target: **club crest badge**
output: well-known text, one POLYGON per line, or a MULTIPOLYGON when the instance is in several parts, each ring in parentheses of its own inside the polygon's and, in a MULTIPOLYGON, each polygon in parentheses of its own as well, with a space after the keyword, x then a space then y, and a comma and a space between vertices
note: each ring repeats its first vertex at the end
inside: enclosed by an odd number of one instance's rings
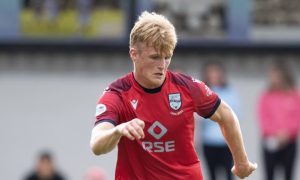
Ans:
POLYGON ((169 106, 170 104, 171 109, 175 110, 175 111, 180 109, 182 102, 181 103, 181 98, 180 93, 173 93, 171 94, 168 95, 169 102, 169 106))

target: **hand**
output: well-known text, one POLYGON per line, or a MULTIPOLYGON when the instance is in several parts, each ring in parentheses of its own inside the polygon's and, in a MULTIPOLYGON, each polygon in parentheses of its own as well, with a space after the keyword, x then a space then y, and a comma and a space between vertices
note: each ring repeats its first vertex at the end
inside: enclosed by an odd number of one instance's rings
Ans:
POLYGON ((257 165, 255 162, 254 164, 248 161, 246 164, 244 164, 234 165, 232 169, 231 170, 232 173, 242 179, 244 179, 244 178, 249 176, 251 173, 257 169, 257 165))
POLYGON ((143 139, 145 137, 143 129, 144 129, 145 125, 144 121, 141 120, 137 118, 134 119, 128 122, 124 123, 121 124, 117 126, 117 131, 121 134, 119 135, 124 136, 130 139, 131 140, 136 140, 143 139))
POLYGON ((288 134, 283 132, 280 132, 276 134, 276 140, 277 138, 279 148, 281 149, 286 146, 289 142, 289 138, 288 134))

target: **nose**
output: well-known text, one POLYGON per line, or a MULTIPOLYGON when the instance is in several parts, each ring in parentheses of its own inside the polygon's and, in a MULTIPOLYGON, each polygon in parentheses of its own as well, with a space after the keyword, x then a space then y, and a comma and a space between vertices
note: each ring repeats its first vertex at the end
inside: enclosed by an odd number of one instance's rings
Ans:
POLYGON ((162 71, 167 67, 167 61, 163 58, 161 58, 158 63, 158 69, 162 71))

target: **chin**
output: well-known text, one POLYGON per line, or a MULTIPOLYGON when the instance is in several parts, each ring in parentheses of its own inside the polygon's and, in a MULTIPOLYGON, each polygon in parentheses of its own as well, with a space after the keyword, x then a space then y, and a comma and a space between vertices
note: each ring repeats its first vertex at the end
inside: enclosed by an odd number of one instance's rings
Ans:
POLYGON ((155 89, 156 88, 162 85, 164 81, 165 80, 159 80, 161 79, 158 80, 157 78, 156 80, 152 80, 152 85, 155 89))

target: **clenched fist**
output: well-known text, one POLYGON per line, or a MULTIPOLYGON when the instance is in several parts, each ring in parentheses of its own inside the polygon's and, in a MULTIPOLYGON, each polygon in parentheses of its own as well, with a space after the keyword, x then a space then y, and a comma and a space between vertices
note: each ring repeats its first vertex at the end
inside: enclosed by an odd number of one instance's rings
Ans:
POLYGON ((257 169, 257 165, 255 162, 254 164, 248 161, 246 164, 244 164, 234 165, 232 169, 231 168, 232 173, 242 179, 243 179, 249 176, 254 171, 257 169))
POLYGON ((117 131, 121 134, 119 135, 124 136, 130 139, 131 140, 136 140, 143 139, 145 136, 143 130, 145 126, 145 122, 137 118, 134 119, 128 122, 124 123, 121 124, 117 126, 117 131))

